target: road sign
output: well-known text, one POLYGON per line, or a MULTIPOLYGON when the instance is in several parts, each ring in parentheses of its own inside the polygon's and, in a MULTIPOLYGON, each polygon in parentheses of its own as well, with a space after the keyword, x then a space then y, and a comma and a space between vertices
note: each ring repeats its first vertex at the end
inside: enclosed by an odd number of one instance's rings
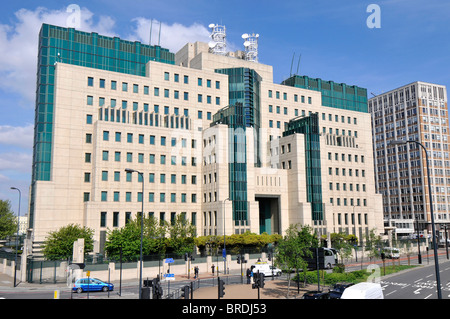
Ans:
POLYGON ((164 278, 167 280, 175 280, 175 278, 174 274, 168 273, 170 274, 164 274, 164 278))
POLYGON ((173 263, 174 261, 174 259, 172 258, 166 258, 165 261, 165 263, 173 263))

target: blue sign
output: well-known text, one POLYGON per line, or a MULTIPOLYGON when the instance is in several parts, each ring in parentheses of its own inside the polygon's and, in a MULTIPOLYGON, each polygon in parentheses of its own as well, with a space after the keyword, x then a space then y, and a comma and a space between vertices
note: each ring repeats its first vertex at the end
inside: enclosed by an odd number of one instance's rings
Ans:
POLYGON ((175 280, 175 278, 174 274, 170 273, 166 274, 164 274, 164 278, 167 280, 175 280))
POLYGON ((223 248, 222 253, 223 258, 226 258, 226 249, 224 249, 223 248))
POLYGON ((172 258, 167 258, 166 260, 165 258, 165 263, 173 263, 174 261, 174 259, 172 258))

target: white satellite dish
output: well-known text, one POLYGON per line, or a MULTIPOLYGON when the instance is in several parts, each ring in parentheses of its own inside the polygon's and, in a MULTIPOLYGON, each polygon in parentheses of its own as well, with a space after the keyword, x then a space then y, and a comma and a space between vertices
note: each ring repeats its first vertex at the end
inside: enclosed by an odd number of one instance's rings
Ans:
POLYGON ((215 24, 211 23, 209 26, 209 28, 214 28, 215 26, 215 24))
POLYGON ((256 38, 259 38, 259 34, 256 34, 256 38))
POLYGON ((215 47, 217 43, 213 41, 210 41, 208 44, 208 45, 210 48, 214 48, 215 47))
POLYGON ((245 47, 250 46, 251 43, 249 41, 245 41, 244 44, 245 47))
POLYGON ((250 36, 246 33, 242 35, 243 40, 244 39, 246 39, 250 36))

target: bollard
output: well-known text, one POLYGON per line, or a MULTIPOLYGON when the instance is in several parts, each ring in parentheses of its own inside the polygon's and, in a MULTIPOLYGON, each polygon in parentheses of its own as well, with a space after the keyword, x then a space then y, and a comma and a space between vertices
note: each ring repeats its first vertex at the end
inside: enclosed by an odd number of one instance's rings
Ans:
POLYGON ((54 299, 60 299, 60 291, 59 290, 55 290, 54 293, 54 299))

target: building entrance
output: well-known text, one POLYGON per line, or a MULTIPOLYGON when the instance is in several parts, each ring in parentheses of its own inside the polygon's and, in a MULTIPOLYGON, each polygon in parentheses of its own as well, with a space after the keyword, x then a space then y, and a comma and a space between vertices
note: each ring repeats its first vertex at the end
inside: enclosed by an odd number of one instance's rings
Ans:
POLYGON ((279 224, 280 200, 279 196, 256 196, 255 200, 259 202, 259 214, 260 234, 265 232, 268 234, 272 234, 276 233, 281 234, 281 230, 279 228, 279 224))

